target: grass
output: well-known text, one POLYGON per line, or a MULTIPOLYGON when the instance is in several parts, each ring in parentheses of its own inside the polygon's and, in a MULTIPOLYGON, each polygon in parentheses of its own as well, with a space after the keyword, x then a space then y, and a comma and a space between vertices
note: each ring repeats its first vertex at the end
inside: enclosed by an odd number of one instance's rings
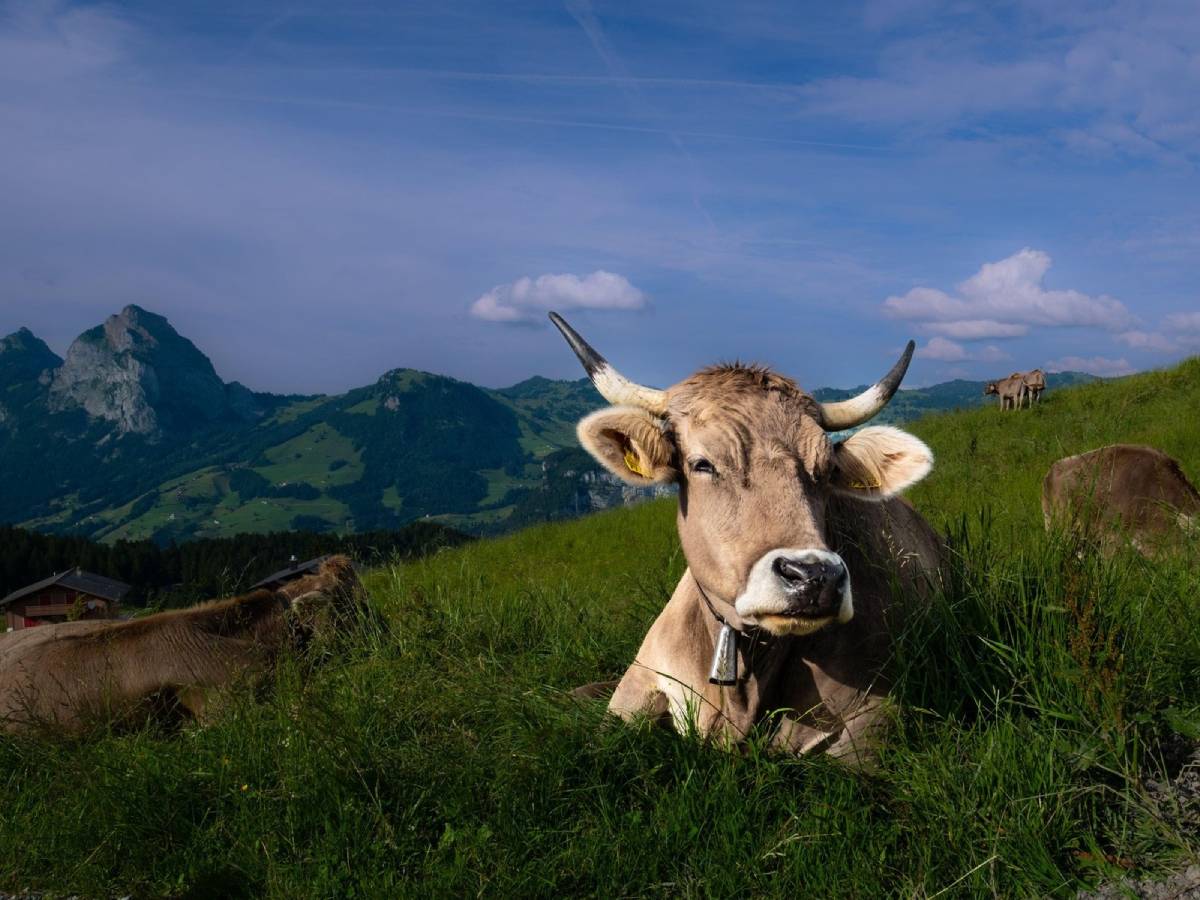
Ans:
POLYGON ((949 534, 953 576, 943 596, 912 612, 900 634, 891 666, 898 713, 876 773, 859 776, 823 758, 788 759, 767 755, 756 738, 742 754, 723 753, 666 731, 608 723, 599 704, 569 701, 570 686, 620 675, 683 568, 669 500, 530 530, 370 573, 368 587, 391 627, 354 638, 308 679, 295 662, 282 666, 266 699, 241 696, 215 724, 173 736, 148 730, 68 742, 0 739, 0 847, 0 890, 29 886, 88 895, 336 897, 449 896, 790 896, 855 897, 1064 896, 1127 871, 1152 875, 1196 860, 1198 838, 1141 789, 1143 776, 1158 771, 1163 739, 1200 736, 1200 639, 1195 552, 1156 565, 1129 553, 1108 561, 1042 531, 1035 486, 1054 456, 1118 438, 1145 440, 1177 453, 1192 474, 1199 460, 1169 441, 1186 438, 1185 409, 1200 388, 1200 364, 1057 395, 1031 415, 1004 418, 994 409, 926 419, 913 428, 935 446, 939 469, 915 496, 921 510, 949 534))
POLYGON ((299 481, 321 488, 352 483, 362 477, 363 467, 360 454, 351 441, 326 423, 319 423, 300 435, 265 452, 270 465, 258 467, 255 471, 274 484, 299 481), (342 466, 331 473, 329 465, 340 461, 342 466))
POLYGON ((926 417, 907 427, 932 446, 936 458, 934 474, 910 493, 911 499, 935 525, 944 525, 962 514, 990 507, 998 526, 1020 537, 1043 530, 1040 496, 1042 478, 1054 460, 1113 443, 1142 443, 1154 446, 1177 458, 1193 483, 1200 484, 1200 426, 1197 422, 1197 398, 1200 394, 1200 356, 1167 370, 1151 372, 1110 382, 1098 382, 1060 391, 1048 391, 1037 408, 1003 414, 995 407, 926 417))
POLYGON ((347 506, 327 493, 328 488, 356 482, 363 474, 362 457, 351 441, 326 423, 319 423, 296 437, 266 450, 267 464, 254 470, 273 484, 305 482, 321 491, 321 496, 312 500, 278 497, 244 499, 230 489, 228 475, 221 467, 208 467, 164 483, 156 491, 154 504, 140 515, 129 519, 134 501, 97 516, 110 524, 97 534, 104 541, 148 538, 168 523, 191 527, 197 537, 287 530, 296 515, 318 516, 336 527, 344 527, 351 517, 347 506))

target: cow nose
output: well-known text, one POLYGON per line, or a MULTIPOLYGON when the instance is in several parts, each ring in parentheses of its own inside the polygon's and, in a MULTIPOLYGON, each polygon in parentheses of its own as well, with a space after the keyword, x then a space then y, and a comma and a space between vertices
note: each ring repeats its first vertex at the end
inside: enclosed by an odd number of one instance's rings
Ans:
POLYGON ((775 574, 790 586, 801 587, 809 584, 816 585, 840 576, 844 569, 839 565, 835 565, 821 561, 800 560, 784 557, 780 557, 775 560, 773 567, 775 574))
POLYGON ((838 589, 846 574, 845 568, 839 561, 780 557, 773 562, 773 572, 783 582, 786 593, 802 606, 822 607, 833 606, 840 600, 838 589))

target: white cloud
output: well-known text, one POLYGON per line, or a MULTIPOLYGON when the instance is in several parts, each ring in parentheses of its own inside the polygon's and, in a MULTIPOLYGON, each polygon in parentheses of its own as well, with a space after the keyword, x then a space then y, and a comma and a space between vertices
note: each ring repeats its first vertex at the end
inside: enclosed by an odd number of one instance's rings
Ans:
POLYGON ((105 6, 75 7, 52 0, 49 2, 15 2, 5 7, 0 34, 0 78, 6 81, 40 85, 82 77, 91 77, 125 61, 127 48, 139 37, 134 28, 105 6))
POLYGON ((969 360, 975 360, 985 362, 996 362, 1009 359, 1009 355, 994 345, 989 345, 974 353, 968 352, 966 348, 960 344, 939 336, 935 336, 929 340, 925 346, 918 349, 917 355, 922 358, 947 362, 959 362, 969 360))
POLYGON ((1100 356, 1090 357, 1067 356, 1062 358, 1045 362, 1045 368, 1052 372, 1071 371, 1081 371, 1100 376, 1110 377, 1130 374, 1135 370, 1125 358, 1113 359, 1100 356))
POLYGON ((1019 337, 1027 334, 1029 329, 1027 325, 1018 323, 1004 323, 986 319, 945 322, 935 322, 927 323, 922 326, 925 331, 962 340, 977 340, 989 338, 1002 338, 1019 337))
POLYGON ((987 345, 975 357, 977 360, 985 362, 997 362, 1007 360, 1011 358, 1010 354, 993 345, 987 345))
POLYGON ((1167 327, 1175 330, 1192 333, 1200 333, 1200 312, 1190 312, 1169 315, 1165 320, 1167 327))
POLYGON ((1116 334, 1117 339, 1133 348, 1166 354, 1178 354, 1200 350, 1200 313, 1190 312, 1167 315, 1164 320, 1162 331, 1150 331, 1132 330, 1116 334))
POLYGON ((1177 341, 1159 332, 1149 332, 1135 330, 1117 334, 1117 339, 1134 349, 1138 349, 1164 353, 1175 353, 1179 348, 1177 341))
POLYGON ((545 274, 534 279, 523 277, 509 284, 497 286, 480 296, 471 306, 471 315, 487 321, 506 323, 526 323, 538 321, 551 309, 563 310, 582 309, 634 310, 645 307, 645 295, 621 275, 603 271, 597 271, 585 276, 570 274, 545 274))
POLYGON ((940 337, 934 337, 923 347, 919 348, 916 355, 928 359, 950 362, 962 361, 968 358, 965 349, 961 344, 940 337))
POLYGON ((1005 259, 983 265, 978 272, 957 286, 955 296, 929 287, 916 287, 902 296, 889 296, 884 303, 885 313, 893 317, 924 322, 924 327, 964 339, 1017 336, 1017 328, 1028 330, 1031 325, 1055 327, 1085 326, 1114 331, 1126 328, 1133 323, 1133 317, 1120 301, 1105 295, 1091 296, 1075 290, 1046 290, 1042 282, 1052 262, 1047 252, 1025 248, 1005 259))
POLYGON ((983 123, 986 133, 1031 133, 1083 155, 1134 156, 1182 162, 1200 146, 1194 99, 1200 84, 1200 68, 1194 64, 1198 32, 1193 4, 1124 2, 1097 4, 1013 4, 1010 11, 1021 34, 1041 36, 1021 43, 1018 54, 996 53, 1004 43, 995 36, 1005 30, 987 5, 960 4, 932 13, 921 0, 882 0, 868 4, 863 15, 868 27, 911 27, 904 40, 893 40, 877 60, 877 72, 853 77, 838 75, 810 82, 800 94, 807 110, 873 126, 883 123, 948 134, 970 123, 983 123), (992 53, 981 52, 993 40, 992 53))

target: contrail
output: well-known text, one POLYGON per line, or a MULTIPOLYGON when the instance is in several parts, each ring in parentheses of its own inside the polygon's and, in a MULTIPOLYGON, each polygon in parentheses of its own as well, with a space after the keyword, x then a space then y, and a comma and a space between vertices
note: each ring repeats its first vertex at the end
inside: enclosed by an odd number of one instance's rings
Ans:
MULTIPOLYGON (((609 71, 624 87, 627 98, 638 113, 648 119, 662 121, 662 116, 646 99, 640 90, 637 83, 607 39, 592 9, 590 0, 566 0, 565 7, 586 34, 596 52, 609 71)), ((702 202, 696 186, 698 168, 694 158, 675 131, 663 128, 663 133, 668 137, 683 157, 690 170, 691 178, 691 193, 694 206, 715 233, 719 233, 716 223, 702 202)))
POLYGON ((882 145, 759 136, 736 133, 670 129, 612 122, 478 112, 474 111, 412 107, 364 101, 240 93, 155 88, 156 93, 244 103, 259 103, 373 111, 421 117, 441 118, 614 131, 724 141, 775 144, 872 152, 891 152, 892 148, 882 145))

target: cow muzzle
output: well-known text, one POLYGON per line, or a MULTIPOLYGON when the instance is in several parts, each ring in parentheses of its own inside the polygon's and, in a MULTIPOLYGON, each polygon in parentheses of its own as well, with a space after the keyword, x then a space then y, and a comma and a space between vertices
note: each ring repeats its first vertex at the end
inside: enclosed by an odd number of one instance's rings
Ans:
POLYGON ((853 616, 853 604, 849 573, 841 556, 830 551, 812 548, 781 548, 769 552, 759 559, 752 568, 744 590, 735 601, 735 607, 742 620, 778 635, 800 635, 809 634, 836 623, 847 623, 853 616))

